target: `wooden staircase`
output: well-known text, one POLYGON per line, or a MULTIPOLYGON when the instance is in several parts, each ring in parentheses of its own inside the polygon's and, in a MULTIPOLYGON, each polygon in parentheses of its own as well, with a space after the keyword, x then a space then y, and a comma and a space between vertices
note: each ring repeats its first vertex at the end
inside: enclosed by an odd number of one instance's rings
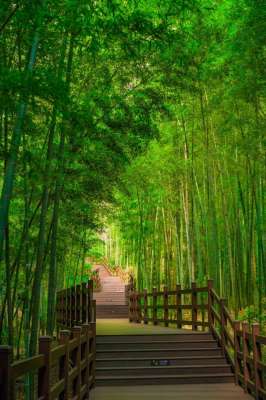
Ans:
POLYGON ((120 277, 114 276, 111 275, 104 266, 99 265, 94 268, 98 269, 101 282, 101 292, 95 292, 93 296, 94 300, 96 300, 96 319, 109 318, 128 318, 128 307, 126 299, 125 284, 120 277))
POLYGON ((234 376, 228 363, 216 341, 210 333, 179 333, 173 334, 131 335, 97 336, 96 343, 96 385, 105 386, 119 385, 124 386, 155 384, 178 384, 201 383, 222 383, 234 381, 234 376))

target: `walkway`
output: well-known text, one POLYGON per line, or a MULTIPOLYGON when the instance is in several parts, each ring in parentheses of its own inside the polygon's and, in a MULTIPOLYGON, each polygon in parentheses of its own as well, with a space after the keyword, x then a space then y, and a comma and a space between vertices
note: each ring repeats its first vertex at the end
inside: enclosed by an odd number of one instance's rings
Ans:
MULTIPOLYGON (((243 389, 233 383, 224 383, 222 384, 199 384, 159 385, 122 386, 100 386, 95 388, 92 392, 91 400, 96 400, 180 400, 252 400, 252 397, 244 393, 243 389)), ((147 325, 141 324, 129 323, 127 319, 99 319, 97 322, 97 335, 137 335, 176 334, 178 333, 183 334, 184 330, 178 330, 174 328, 167 328, 160 326, 147 325)), ((185 331, 189 335, 193 331, 185 331)))
MULTIPOLYGON (((193 400, 252 400, 251 396, 245 393, 241 387, 235 385, 232 378, 221 383, 214 384, 207 380, 196 384, 190 384, 184 379, 194 375, 183 375, 182 369, 186 370, 190 352, 193 360, 193 352, 195 348, 195 342, 201 341, 203 333, 198 336, 197 332, 183 329, 178 331, 175 327, 168 327, 130 323, 127 318, 111 315, 109 319, 101 311, 101 307, 117 308, 122 306, 126 308, 124 284, 118 277, 112 277, 104 266, 98 266, 102 283, 102 291, 93 295, 98 304, 97 327, 97 354, 100 353, 97 359, 96 380, 96 386, 91 393, 91 400, 193 400), (139 368, 144 368, 147 363, 146 357, 151 358, 148 362, 147 368, 150 369, 149 361, 159 359, 160 351, 166 359, 174 359, 176 350, 184 339, 184 332, 186 337, 186 344, 179 349, 180 355, 173 363, 172 368, 182 368, 177 384, 173 385, 173 379, 164 382, 164 376, 154 376, 154 380, 149 383, 145 381, 139 384, 124 386, 123 379, 118 387, 116 381, 111 379, 117 377, 116 370, 120 368, 122 376, 127 369, 131 372, 139 368), (102 386, 102 373, 109 374, 110 383, 107 382, 102 386), (130 352, 125 346, 129 342, 132 353, 128 355, 124 351, 130 352), (176 349, 172 349, 172 344, 177 340, 176 349), (143 335, 132 342, 133 337, 143 335), (150 344, 154 350, 148 350, 150 344), (156 352, 148 356, 145 353, 156 352), (138 352, 135 357, 132 352, 138 352), (109 372, 103 372, 100 370, 109 370, 109 372), (155 352, 156 342, 158 348, 155 352), (97 379, 100 383, 97 387, 97 379), (124 367, 119 366, 120 362, 124 367)), ((206 345, 204 351, 200 357, 195 357, 195 366, 197 366, 197 358, 208 359, 210 374, 215 374, 216 357, 222 369, 224 364, 219 360, 220 356, 211 355, 212 351, 216 354, 217 350, 212 348, 214 344, 210 343, 210 348, 206 345)), ((155 368, 169 368, 160 366, 155 368)), ((203 364, 202 369, 207 366, 203 364)), ((205 335, 209 335, 206 331, 205 335)))
POLYGON ((94 298, 97 302, 99 304, 125 305, 125 284, 120 277, 116 276, 112 276, 109 272, 104 266, 100 265, 95 265, 93 269, 98 270, 101 283, 101 290, 98 292, 94 292, 94 298))
POLYGON ((95 291, 93 296, 96 301, 96 315, 97 321, 101 318, 126 318, 128 315, 128 307, 126 301, 125 284, 120 277, 116 276, 112 276, 109 272, 104 266, 100 265, 95 265, 93 270, 98 270, 101 283, 101 291, 95 291))
MULTIPOLYGON (((97 319, 96 330, 97 328, 97 335, 130 335, 161 334, 171 334, 184 333, 184 331, 189 334, 193 332, 190 330, 179 330, 175 328, 159 326, 159 325, 155 326, 151 324, 144 325, 146 324, 129 323, 128 319, 123 319, 97 319)), ((195 332, 192 333, 195 334, 195 332)))
POLYGON ((186 385, 175 385, 145 386, 103 387, 99 387, 93 390, 91 399, 94 400, 167 400, 252 400, 252 396, 246 395, 240 387, 230 383, 228 384, 186 385))

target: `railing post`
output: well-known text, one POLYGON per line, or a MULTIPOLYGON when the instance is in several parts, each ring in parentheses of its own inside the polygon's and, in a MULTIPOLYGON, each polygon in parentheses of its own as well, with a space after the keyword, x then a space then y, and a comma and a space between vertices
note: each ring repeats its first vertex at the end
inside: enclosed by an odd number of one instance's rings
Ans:
POLYGON ((136 320, 136 293, 135 290, 132 294, 132 322, 134 322, 135 324, 136 320))
POLYGON ((77 400, 80 400, 81 394, 81 332, 82 328, 80 326, 76 326, 72 328, 73 338, 77 338, 78 339, 78 343, 76 353, 75 365, 73 366, 77 367, 77 380, 76 391, 75 395, 77 395, 77 400))
POLYGON ((243 343, 243 365, 244 385, 244 389, 246 393, 248 390, 249 371, 248 362, 249 351, 248 344, 248 338, 247 333, 248 335, 248 329, 249 325, 248 322, 244 322, 242 323, 243 343))
POLYGON ((87 283, 87 293, 88 309, 87 318, 88 322, 92 321, 93 320, 93 316, 92 315, 94 311, 93 309, 94 305, 93 301, 93 281, 91 280, 90 279, 87 283))
POLYGON ((135 290, 134 295, 134 322, 136 323, 138 319, 138 315, 137 304, 137 298, 138 294, 135 290))
POLYGON ((12 371, 11 364, 13 360, 12 349, 10 346, 0 346, 0 400, 14 400, 14 386, 12 378, 12 371))
POLYGON ((234 321, 234 326, 233 324, 234 332, 234 360, 235 368, 234 372, 235 376, 235 383, 237 386, 239 382, 240 366, 239 358, 240 346, 238 331, 239 331, 241 326, 240 321, 234 321))
POLYGON ((71 327, 73 327, 76 323, 76 298, 75 291, 75 287, 74 285, 71 289, 71 327))
POLYGON ((191 290, 192 308, 192 330, 195 331, 197 330, 197 289, 196 291, 197 287, 196 282, 192 282, 191 286, 191 290))
POLYGON ((157 289, 158 288, 154 287, 152 292, 153 296, 153 315, 152 320, 153 318, 153 324, 156 325, 158 324, 157 317, 157 289))
POLYGON ((168 296, 168 290, 167 286, 164 286, 164 323, 165 327, 168 327, 169 325, 169 308, 168 299, 169 301, 168 296))
POLYGON ((129 322, 133 322, 133 292, 129 292, 129 322))
POLYGON ((144 324, 148 324, 148 302, 147 289, 144 289, 144 314, 143 318, 144 320, 144 324))
POLYGON ((220 308, 221 326, 221 344, 223 353, 225 356, 226 350, 226 336, 225 332, 226 326, 226 321, 224 309, 226 304, 226 300, 225 298, 221 298, 220 301, 220 308))
POLYGON ((68 288, 67 291, 67 327, 70 328, 71 326, 71 288, 68 288))
POLYGON ((89 321, 89 323, 91 322, 96 323, 97 314, 96 313, 96 300, 93 300, 92 305, 92 310, 91 321, 89 321))
POLYGON ((85 398, 89 400, 90 382, 90 342, 91 344, 90 338, 91 328, 90 324, 83 324, 82 327, 82 335, 85 335, 85 351, 83 357, 85 358, 81 359, 81 363, 85 362, 85 374, 84 372, 84 368, 82 374, 86 375, 85 376, 84 379, 86 383, 86 391, 85 398))
POLYGON ((83 282, 81 286, 81 318, 82 324, 88 324, 88 301, 87 290, 87 286, 86 282, 83 282))
POLYGON ((253 352, 253 364, 254 370, 255 390, 255 395, 256 400, 259 400, 260 396, 260 390, 263 386, 262 385, 263 379, 261 370, 259 369, 259 365, 258 365, 261 361, 262 356, 260 344, 256 341, 257 335, 258 337, 260 333, 260 329, 259 324, 255 323, 253 324, 252 325, 252 332, 253 352))
POLYGON ((60 325, 60 293, 58 290, 56 293, 56 327, 57 327, 59 323, 60 325))
POLYGON ((91 352, 93 355, 92 365, 91 369, 92 377, 92 387, 96 386, 95 385, 96 367, 96 322, 93 322, 89 325, 91 325, 92 334, 93 338, 91 348, 91 352))
POLYGON ((62 309, 63 325, 66 326, 67 326, 67 291, 65 288, 62 293, 62 309))
POLYGON ((213 287, 213 280, 208 280, 208 320, 209 328, 210 332, 213 332, 214 326, 214 319, 212 310, 213 304, 213 297, 212 293, 213 287))
POLYGON ((79 325, 82 323, 81 308, 81 286, 79 283, 76 287, 76 324, 79 325))
POLYGON ((134 278, 132 274, 130 274, 129 281, 129 292, 133 292, 134 290, 134 285, 135 287, 134 282, 134 278))
POLYGON ((45 400, 50 400, 50 387, 51 365, 51 354, 52 342, 52 338, 48 336, 44 336, 46 337, 40 337, 39 340, 39 354, 43 354, 45 359, 44 367, 39 370, 38 379, 38 396, 44 399, 45 400))
POLYGON ((137 318, 136 322, 139 323, 141 323, 142 319, 141 308, 141 297, 140 293, 137 293, 136 298, 136 314, 137 318))
POLYGON ((60 344, 66 345, 65 346, 65 355, 63 360, 62 373, 62 378, 64 378, 64 395, 63 400, 69 400, 69 367, 70 363, 69 356, 69 347, 70 331, 68 330, 63 330, 61 331, 60 332, 60 338, 59 340, 60 344))
POLYGON ((178 284, 176 286, 176 313, 177 325, 177 329, 182 329, 182 311, 181 304, 182 300, 181 291, 181 286, 182 285, 178 284))

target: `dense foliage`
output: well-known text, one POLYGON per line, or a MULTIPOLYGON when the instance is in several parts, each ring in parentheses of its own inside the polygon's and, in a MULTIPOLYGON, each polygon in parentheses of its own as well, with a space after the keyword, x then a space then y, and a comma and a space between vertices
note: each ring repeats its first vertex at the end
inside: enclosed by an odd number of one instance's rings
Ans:
POLYGON ((110 221, 107 255, 115 262, 136 267, 139 289, 166 284, 172 287, 178 282, 187 287, 193 281, 205 285, 207 278, 213 278, 219 294, 230 299, 230 307, 237 315, 266 321, 265 199, 265 127, 265 48, 265 9, 260 1, 222 2, 212 2, 212 7, 201 11, 188 27, 193 34, 186 42, 186 49, 193 61, 182 74, 176 74, 182 57, 171 58, 171 63, 163 76, 169 114, 159 121, 160 136, 151 142, 145 154, 140 156, 128 167, 117 195, 118 211, 110 221))
MULTIPOLYGON (((265 221, 265 117, 265 8, 262 0, 220 1, 197 0, 181 1, 166 0, 124 1, 102 0, 19 1, 14 3, 4 0, 0 6, 0 157, 2 191, 0 205, 0 279, 7 284, 0 286, 0 342, 16 345, 17 356, 24 348, 28 354, 35 354, 39 328, 51 334, 54 328, 55 293, 58 288, 89 275, 85 261, 98 233, 107 224, 116 238, 116 256, 121 264, 134 266, 137 270, 139 287, 180 282, 186 286, 192 279, 202 283, 207 277, 213 277, 221 294, 228 295, 235 310, 254 305, 261 315, 266 292, 265 247, 263 232, 265 221)), ((108 257, 114 258, 112 247, 108 257)))

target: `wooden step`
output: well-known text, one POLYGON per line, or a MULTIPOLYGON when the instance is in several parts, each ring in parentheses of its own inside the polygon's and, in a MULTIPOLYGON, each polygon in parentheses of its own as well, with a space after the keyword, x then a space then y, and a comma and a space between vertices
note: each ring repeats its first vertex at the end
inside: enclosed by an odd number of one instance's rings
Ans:
POLYGON ((218 356, 222 354, 220 347, 214 348, 210 348, 200 347, 192 349, 183 347, 178 349, 175 348, 163 350, 164 349, 133 349, 129 350, 125 349, 121 350, 116 350, 110 349, 106 350, 99 350, 97 346, 96 356, 97 360, 106 358, 113 359, 128 357, 129 358, 157 358, 180 357, 203 356, 218 356))
POLYGON ((139 367, 140 366, 132 367, 134 366, 126 367, 96 367, 96 377, 107 376, 142 376, 157 375, 161 376, 182 375, 196 375, 201 373, 204 371, 205 374, 226 374, 232 372, 230 366, 225 364, 220 365, 216 364, 214 365, 185 365, 179 366, 175 365, 169 366, 149 366, 139 367))
POLYGON ((221 355, 209 356, 205 356, 201 356, 179 357, 173 357, 141 358, 119 358, 113 359, 107 358, 103 359, 99 359, 95 362, 97 367, 131 367, 140 366, 142 367, 147 366, 151 366, 157 363, 157 365, 163 364, 164 365, 176 365, 180 366, 193 365, 213 365, 217 364, 222 365, 227 365, 225 358, 221 355))
POLYGON ((177 342, 175 341, 187 342, 199 340, 213 340, 213 336, 208 332, 204 333, 198 332, 200 333, 193 333, 193 331, 176 333, 173 329, 173 333, 161 334, 148 334, 126 335, 97 335, 96 339, 96 343, 111 343, 115 342, 119 343, 138 342, 146 342, 150 343, 154 341, 156 342, 160 341, 165 342, 165 341, 170 342, 177 342))
POLYGON ((169 349, 173 350, 177 349, 188 348, 192 349, 201 347, 208 348, 217 348, 217 343, 214 339, 210 340, 205 340, 201 339, 201 340, 194 341, 190 340, 189 342, 183 341, 164 341, 160 340, 149 342, 146 341, 144 342, 137 341, 120 343, 115 341, 107 343, 97 343, 97 350, 109 350, 110 348, 113 350, 127 350, 127 351, 136 349, 139 350, 151 350, 149 349, 156 350, 169 350, 169 349))
MULTIPOLYGON (((143 385, 147 385, 180 384, 196 384, 207 383, 214 384, 223 383, 234 382, 234 375, 231 373, 222 373, 216 374, 212 373, 208 374, 202 373, 201 374, 183 375, 151 375, 133 376, 113 376, 107 375, 98 377, 96 376, 96 386, 126 386, 143 385)), ((162 396, 163 399, 163 393, 162 396)))

